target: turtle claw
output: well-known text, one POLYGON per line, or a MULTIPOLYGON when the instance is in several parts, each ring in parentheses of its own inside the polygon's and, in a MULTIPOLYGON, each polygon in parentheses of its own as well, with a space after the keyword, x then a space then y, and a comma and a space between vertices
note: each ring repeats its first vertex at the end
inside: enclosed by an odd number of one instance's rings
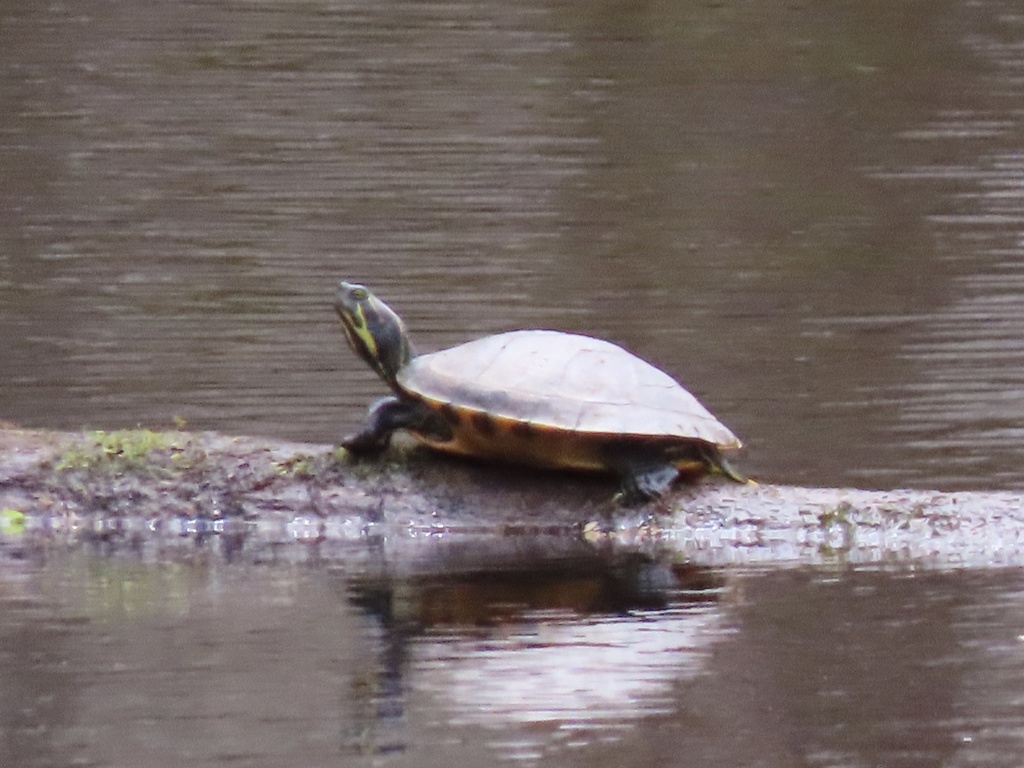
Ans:
POLYGON ((365 430, 345 437, 341 440, 340 445, 353 456, 372 456, 383 452, 388 446, 390 442, 390 434, 383 435, 365 430))

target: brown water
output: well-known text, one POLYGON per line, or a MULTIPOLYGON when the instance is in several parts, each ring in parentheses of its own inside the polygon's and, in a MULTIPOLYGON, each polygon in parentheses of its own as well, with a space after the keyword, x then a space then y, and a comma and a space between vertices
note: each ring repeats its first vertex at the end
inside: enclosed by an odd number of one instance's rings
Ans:
POLYGON ((1021 574, 1003 571, 951 573, 889 569, 781 570, 701 569, 649 554, 590 550, 578 544, 548 541, 539 549, 489 553, 491 565, 439 542, 412 566, 382 543, 339 561, 309 558, 227 564, 210 554, 155 564, 134 557, 55 552, 4 571, 0 601, 1 759, 10 766, 487 766, 491 765, 684 766, 1017 766, 1022 750, 1021 668, 1024 657, 1021 574))
MULTIPOLYGON (((740 466, 773 483, 1011 489, 1024 486, 1024 14, 1013 0, 836 3, 386 2, 23 0, 0 9, 0 419, 41 427, 166 426, 178 415, 195 427, 327 442, 354 426, 381 386, 344 346, 329 304, 337 278, 364 280, 401 311, 424 351, 517 327, 556 327, 615 339, 675 374, 748 443, 740 466)), ((360 563, 154 561, 80 553, 6 565, 0 627, 0 761, 5 765, 489 765, 502 760, 559 765, 1018 765, 1021 757, 1021 575, 1015 571, 821 570, 776 572, 704 571, 693 588, 674 563, 637 567, 577 553, 496 563, 469 588, 449 562, 395 575, 360 549, 360 563)))
POLYGON ((339 277, 365 280, 403 312, 421 348, 430 350, 510 327, 556 327, 611 337, 675 373, 747 442, 746 469, 773 481, 831 485, 1003 488, 1020 487, 1024 378, 1021 161, 1021 16, 1013 3, 723 4, 319 2, 26 2, 0 11, 0 352, 0 418, 48 427, 166 425, 177 415, 198 427, 328 442, 353 426, 381 387, 343 345, 329 303, 339 277))

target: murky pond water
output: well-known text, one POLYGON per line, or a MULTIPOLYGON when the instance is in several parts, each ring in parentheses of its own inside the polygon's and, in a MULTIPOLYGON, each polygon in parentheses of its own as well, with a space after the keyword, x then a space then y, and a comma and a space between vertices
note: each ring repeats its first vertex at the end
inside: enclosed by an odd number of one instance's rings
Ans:
POLYGON ((5 765, 248 765, 589 765, 823 766, 1014 765, 1021 755, 1024 613, 1018 608, 1024 583, 1019 572, 947 573, 904 569, 728 570, 697 568, 654 553, 600 551, 568 541, 480 552, 437 543, 411 565, 382 543, 336 560, 320 557, 227 563, 209 553, 157 563, 135 556, 54 551, 4 572, 0 602, 0 677, 3 681, 0 752, 5 765))
MULTIPOLYGON (((329 302, 337 278, 360 278, 398 307, 426 351, 512 327, 553 327, 611 337, 677 375, 747 442, 742 468, 773 483, 1008 490, 1024 485, 1024 111, 1024 13, 1010 0, 856 3, 385 2, 25 0, 0 7, 0 419, 47 427, 163 426, 180 416, 196 427, 327 442, 353 426, 382 387, 343 345, 329 302)), ((508 762, 597 765, 1016 765, 1022 751, 1020 574, 1015 571, 702 569, 654 557, 577 551, 400 568, 403 558, 363 549, 331 558, 249 562, 56 552, 4 564, 0 602, 0 749, 3 765, 442 765, 508 762)))
POLYGON ((1024 408, 1021 245, 1021 15, 1011 2, 882 3, 847 7, 784 3, 631 6, 613 3, 367 2, 27 2, 0 11, 0 156, 4 170, 0 191, 0 417, 33 426, 165 425, 178 415, 201 427, 327 441, 353 426, 381 386, 344 346, 329 304, 335 280, 351 276, 371 284, 403 312, 421 348, 430 350, 509 327, 553 327, 609 336, 675 373, 748 442, 744 467, 773 481, 828 485, 1012 488, 1024 481, 1020 445, 1024 408))

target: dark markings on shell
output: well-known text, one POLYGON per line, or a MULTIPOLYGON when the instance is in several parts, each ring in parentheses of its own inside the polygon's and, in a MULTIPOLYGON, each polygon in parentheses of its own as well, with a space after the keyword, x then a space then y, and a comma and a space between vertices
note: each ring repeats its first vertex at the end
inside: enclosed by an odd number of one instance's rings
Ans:
POLYGON ((439 410, 443 418, 452 426, 456 426, 460 423, 461 419, 459 412, 451 403, 443 403, 439 405, 439 410))
POLYGON ((535 436, 536 432, 535 426, 529 422, 516 420, 512 422, 510 428, 511 433, 517 437, 524 438, 531 438, 535 436))
POLYGON ((503 425, 508 420, 532 423, 536 429, 599 435, 617 435, 632 439, 645 437, 705 441, 726 450, 740 447, 740 441, 671 376, 614 344, 598 339, 552 331, 536 330, 498 334, 438 352, 417 356, 398 374, 398 386, 429 401, 454 403, 458 410, 488 413, 503 425))
POLYGON ((496 425, 494 420, 488 413, 478 412, 471 415, 471 423, 474 429, 484 435, 490 436, 494 434, 496 430, 496 425))

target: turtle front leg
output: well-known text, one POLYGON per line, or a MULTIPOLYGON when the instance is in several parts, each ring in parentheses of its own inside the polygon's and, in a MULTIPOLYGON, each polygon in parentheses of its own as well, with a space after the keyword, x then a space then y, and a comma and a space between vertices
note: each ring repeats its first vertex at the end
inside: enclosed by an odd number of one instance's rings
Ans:
POLYGON ((386 450, 395 431, 405 428, 441 440, 451 439, 451 430, 447 423, 422 403, 403 400, 397 397, 389 396, 376 401, 370 408, 366 418, 357 432, 342 439, 341 445, 353 455, 374 455, 386 450))
POLYGON ((358 431, 343 438, 340 444, 353 455, 371 455, 379 453, 387 448, 393 434, 399 427, 404 418, 405 404, 396 397, 386 397, 377 401, 371 406, 363 423, 358 431))

